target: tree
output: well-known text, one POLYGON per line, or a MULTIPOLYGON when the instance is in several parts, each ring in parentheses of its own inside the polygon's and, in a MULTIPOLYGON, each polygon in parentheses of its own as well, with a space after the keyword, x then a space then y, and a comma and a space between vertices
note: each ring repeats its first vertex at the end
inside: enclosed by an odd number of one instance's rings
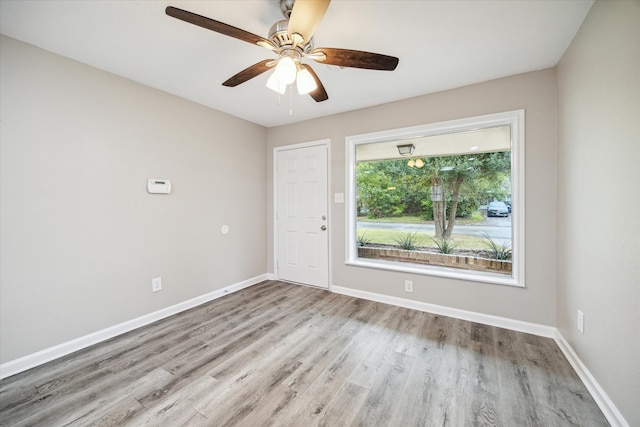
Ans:
POLYGON ((403 214, 418 214, 428 208, 433 216, 437 238, 447 238, 451 236, 462 197, 475 210, 481 204, 487 202, 490 197, 504 199, 510 192, 509 186, 510 168, 510 152, 494 152, 469 155, 457 155, 423 158, 424 168, 409 167, 406 159, 359 162, 356 170, 358 206, 368 209, 369 216, 378 218, 403 214))
POLYGON ((502 184, 504 177, 510 170, 510 152, 494 152, 492 153, 482 153, 474 155, 462 155, 444 156, 425 159, 425 169, 429 169, 431 189, 431 196, 436 238, 447 239, 451 236, 455 223, 462 185, 466 183, 480 182, 491 183, 496 187, 502 184), (448 199, 451 204, 447 210, 448 199))

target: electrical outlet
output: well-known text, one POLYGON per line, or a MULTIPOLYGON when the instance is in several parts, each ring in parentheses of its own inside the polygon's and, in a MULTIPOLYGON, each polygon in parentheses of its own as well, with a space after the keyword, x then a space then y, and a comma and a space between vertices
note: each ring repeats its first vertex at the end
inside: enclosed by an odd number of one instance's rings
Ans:
POLYGON ((161 290, 162 288, 162 281, 161 277, 156 278, 152 279, 152 292, 156 292, 161 290))
POLYGON ((578 331, 582 334, 584 334, 584 315, 582 311, 578 310, 577 311, 577 327, 578 331))
POLYGON ((405 292, 413 292, 413 281, 409 280, 405 280, 404 285, 405 283, 405 292))

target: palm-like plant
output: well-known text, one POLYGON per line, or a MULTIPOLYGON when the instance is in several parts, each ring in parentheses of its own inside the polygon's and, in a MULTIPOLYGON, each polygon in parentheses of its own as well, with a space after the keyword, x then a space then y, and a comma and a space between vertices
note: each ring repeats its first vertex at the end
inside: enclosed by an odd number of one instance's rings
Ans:
POLYGON ((399 245, 401 249, 408 250, 415 250, 418 246, 417 230, 412 233, 410 232, 404 233, 393 239, 399 245))
POLYGON ((491 258, 498 260, 510 260, 512 257, 512 250, 509 243, 505 242, 501 244, 496 243, 487 233, 483 233, 483 237, 485 238, 485 245, 488 249, 490 253, 491 258))
POLYGON ((441 239, 432 238, 432 239, 436 245, 439 251, 444 254, 451 254, 457 246, 456 242, 455 242, 450 238, 439 238, 441 239))
POLYGON ((368 230, 366 230, 362 233, 358 233, 357 238, 358 247, 359 246, 366 246, 370 244, 371 243, 371 239, 367 237, 366 236, 368 230))

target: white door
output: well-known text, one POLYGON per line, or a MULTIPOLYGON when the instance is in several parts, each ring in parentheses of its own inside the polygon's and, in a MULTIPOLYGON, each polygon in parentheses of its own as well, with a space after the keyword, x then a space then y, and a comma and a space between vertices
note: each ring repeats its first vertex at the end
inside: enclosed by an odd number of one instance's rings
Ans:
POLYGON ((328 274, 327 169, 327 145, 305 147, 279 150, 276 156, 276 201, 277 273, 278 279, 321 287, 328 288, 328 274))

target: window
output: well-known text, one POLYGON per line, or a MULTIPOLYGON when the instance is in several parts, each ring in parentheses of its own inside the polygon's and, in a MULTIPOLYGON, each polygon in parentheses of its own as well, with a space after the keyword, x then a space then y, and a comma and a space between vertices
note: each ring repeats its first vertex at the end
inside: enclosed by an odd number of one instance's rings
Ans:
POLYGON ((518 286, 524 285, 524 110, 489 115, 355 136, 346 137, 348 170, 347 183, 348 198, 347 221, 348 233, 347 264, 518 286))

